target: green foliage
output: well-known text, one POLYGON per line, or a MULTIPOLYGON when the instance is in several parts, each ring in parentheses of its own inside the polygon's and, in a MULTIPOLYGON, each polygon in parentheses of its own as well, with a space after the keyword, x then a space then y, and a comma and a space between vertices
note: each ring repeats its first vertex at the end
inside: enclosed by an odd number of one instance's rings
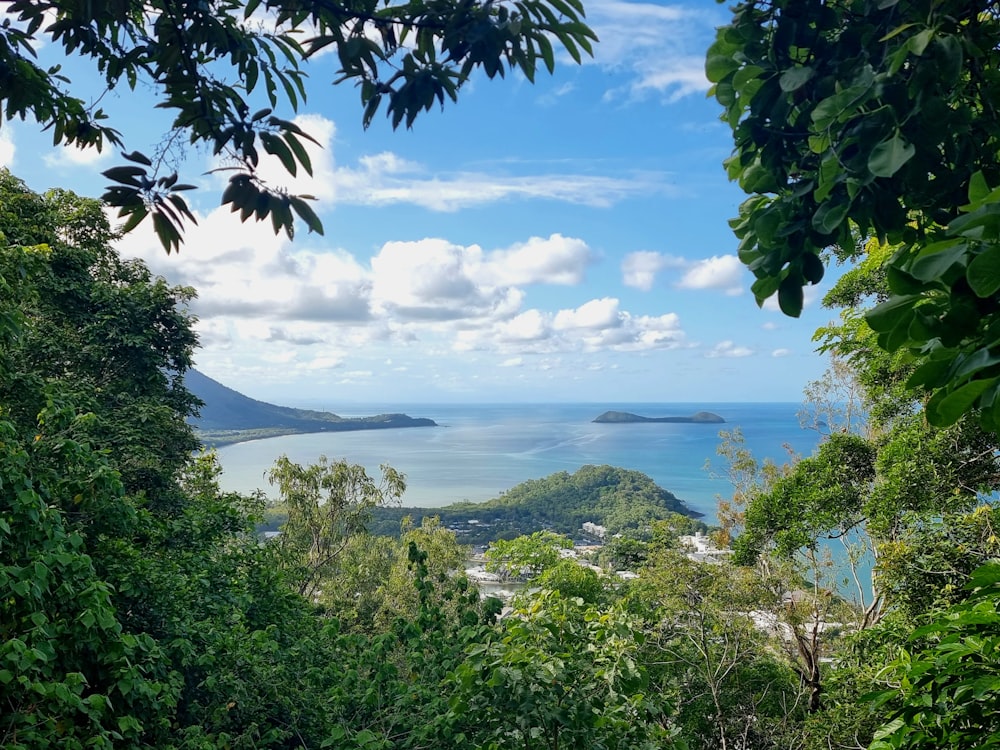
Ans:
POLYGON ((545 571, 556 565, 560 559, 560 549, 571 549, 574 543, 567 537, 548 531, 540 531, 527 536, 520 536, 510 540, 497 540, 490 545, 485 553, 487 571, 501 574, 504 579, 532 580, 545 571))
MULTIPOLYGON (((588 466, 582 467, 574 473, 558 472, 542 479, 528 481, 515 486, 494 499, 483 503, 459 503, 434 510, 436 514, 446 526, 458 526, 472 520, 481 522, 462 531, 460 541, 471 544, 484 544, 497 539, 509 539, 543 530, 569 535, 579 534, 583 523, 592 522, 605 526, 609 535, 620 532, 645 533, 655 520, 671 520, 678 514, 691 517, 698 516, 672 494, 656 485, 649 477, 639 472, 610 466, 588 466)), ((373 531, 380 534, 393 534, 404 515, 419 516, 420 509, 404 508, 398 511, 378 511, 373 531)))
POLYGON ((405 489, 404 477, 386 464, 382 466, 382 479, 377 482, 368 475, 364 467, 341 460, 331 462, 321 455, 316 463, 305 467, 280 456, 268 474, 269 481, 278 487, 280 500, 289 514, 278 540, 289 574, 301 595, 311 598, 321 587, 323 579, 333 574, 337 560, 352 536, 364 531, 370 519, 371 508, 399 500, 405 489))
POLYGON ((311 230, 322 233, 322 225, 308 202, 313 196, 291 194, 265 184, 258 172, 262 152, 276 157, 291 175, 313 172, 305 142, 314 140, 294 123, 275 112, 285 108, 295 111, 306 101, 304 61, 321 50, 332 47, 336 52, 335 83, 353 81, 359 88, 366 127, 383 105, 393 126, 411 126, 419 113, 457 97, 459 89, 480 69, 490 78, 516 70, 532 81, 541 62, 550 73, 555 66, 555 40, 579 63, 596 37, 583 22, 583 6, 576 0, 528 0, 524 2, 351 2, 335 5, 317 0, 213 0, 207 3, 141 2, 91 2, 14 0, 6 5, 8 19, 0 32, 0 98, 5 119, 33 119, 53 135, 53 143, 88 148, 125 147, 125 137, 111 125, 105 112, 87 101, 100 101, 100 92, 78 92, 60 66, 44 69, 37 64, 35 50, 43 44, 58 47, 78 66, 90 64, 108 90, 123 86, 147 89, 173 118, 162 152, 153 159, 137 151, 122 154, 127 163, 102 173, 113 183, 103 197, 125 220, 126 232, 151 215, 154 229, 168 253, 180 247, 184 222, 195 220, 180 193, 194 188, 166 171, 172 142, 202 143, 229 160, 231 175, 221 200, 243 219, 271 220, 274 231, 293 236, 296 216, 311 230), (269 22, 257 23, 262 11, 269 22))
POLYGON ((594 570, 581 564, 575 560, 569 559, 563 559, 544 571, 534 580, 534 584, 543 589, 555 591, 565 598, 570 599, 579 599, 588 604, 602 604, 605 598, 606 589, 603 577, 594 570))
MULTIPOLYGON (((6 749, 108 747, 140 743, 160 735, 178 698, 178 677, 168 669, 159 646, 149 636, 124 633, 113 604, 113 589, 98 575, 80 534, 59 507, 72 499, 96 493, 120 496, 123 489, 103 457, 77 441, 43 431, 29 443, 22 442, 10 421, 0 419, 0 706, 0 742, 6 749), (34 459, 45 448, 57 450, 63 461, 57 472, 34 459)), ((71 427, 72 417, 64 413, 46 413, 42 417, 50 428, 71 427)))
POLYGON ((967 587, 970 591, 967 600, 942 612, 929 624, 914 631, 909 641, 917 647, 901 653, 887 675, 894 687, 870 697, 879 705, 890 701, 902 703, 876 734, 870 750, 895 750, 901 748, 979 748, 996 746, 1000 740, 1000 617, 997 607, 1000 596, 1000 564, 993 561, 974 570, 967 587))
POLYGON ((845 535, 864 521, 864 503, 868 496, 875 474, 874 465, 875 451, 867 441, 855 435, 837 434, 822 443, 814 455, 798 462, 788 475, 777 480, 769 490, 752 497, 746 511, 746 529, 734 542, 735 559, 742 564, 752 563, 767 545, 773 545, 779 554, 789 556, 804 547, 815 548, 819 538, 845 535))
POLYGON ((1000 197, 1000 128, 992 106, 998 95, 998 17, 992 4, 949 0, 929 4, 870 0, 747 0, 734 6, 731 24, 720 28, 707 57, 706 72, 734 135, 735 151, 726 164, 730 176, 750 195, 731 224, 740 242, 739 255, 757 278, 752 288, 759 303, 776 293, 783 312, 797 317, 802 308, 803 286, 821 281, 827 247, 843 258, 858 255, 857 238, 874 237, 897 248, 882 264, 889 295, 865 316, 884 351, 904 353, 919 365, 907 384, 928 394, 926 416, 935 426, 946 427, 976 409, 986 429, 1000 430, 1000 360, 995 339, 1000 316, 997 298, 1000 233, 996 207, 1000 197))
POLYGON ((637 650, 636 623, 620 610, 601 611, 584 605, 582 600, 564 598, 554 592, 542 592, 504 620, 502 627, 494 636, 468 647, 468 657, 454 673, 455 694, 450 707, 455 715, 476 717, 475 727, 470 727, 475 748, 494 750, 507 747, 585 750, 591 748, 625 749, 663 747, 668 740, 657 722, 659 708, 646 693, 646 674, 636 661, 637 650))
POLYGON ((690 748, 769 747, 770 738, 786 723, 801 718, 799 678, 777 653, 777 648, 752 620, 752 612, 766 611, 777 601, 776 591, 754 570, 723 564, 696 563, 675 550, 661 550, 652 555, 640 575, 628 588, 629 608, 642 613, 644 638, 640 647, 640 663, 647 665, 652 687, 668 698, 673 710, 670 719, 690 748))
POLYGON ((55 386, 81 410, 93 412, 93 418, 73 423, 73 437, 110 452, 128 493, 142 492, 152 507, 166 511, 178 503, 173 477, 198 444, 184 419, 195 412, 198 401, 184 388, 182 375, 190 365, 196 338, 183 305, 193 297, 192 289, 168 286, 162 279, 154 278, 140 261, 122 261, 109 246, 116 236, 110 229, 100 203, 61 190, 36 195, 4 169, 0 175, 0 233, 7 241, 0 244, 0 273, 14 289, 17 314, 23 321, 17 336, 6 341, 13 367, 0 382, 0 399, 25 435, 34 434, 36 418, 49 399, 47 388, 55 386))

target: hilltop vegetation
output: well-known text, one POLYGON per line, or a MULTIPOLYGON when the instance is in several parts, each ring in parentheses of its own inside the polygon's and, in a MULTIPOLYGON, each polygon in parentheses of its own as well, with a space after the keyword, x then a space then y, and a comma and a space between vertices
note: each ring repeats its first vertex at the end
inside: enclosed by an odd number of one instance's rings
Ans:
POLYGON ((605 527, 609 535, 625 532, 639 533, 654 521, 670 519, 678 515, 694 520, 702 515, 688 508, 672 494, 657 485, 644 473, 606 465, 598 466, 587 465, 572 474, 562 471, 541 479, 526 481, 483 503, 457 503, 431 510, 424 508, 380 508, 374 514, 372 531, 377 534, 396 535, 403 517, 437 516, 446 527, 459 528, 459 541, 480 545, 495 539, 506 539, 543 530, 577 536, 584 522, 592 522, 605 527))

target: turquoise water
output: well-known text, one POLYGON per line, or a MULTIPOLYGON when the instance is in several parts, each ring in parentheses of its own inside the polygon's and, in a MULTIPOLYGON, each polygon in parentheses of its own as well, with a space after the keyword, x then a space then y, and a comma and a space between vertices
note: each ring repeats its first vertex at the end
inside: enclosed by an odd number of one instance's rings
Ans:
POLYGON ((809 455, 818 442, 817 433, 799 428, 797 403, 593 404, 416 405, 387 403, 358 405, 337 412, 344 416, 362 416, 395 411, 436 420, 438 427, 296 435, 238 444, 219 449, 225 489, 245 492, 269 488, 264 475, 276 457, 283 454, 300 464, 314 461, 321 454, 362 464, 375 473, 383 462, 406 474, 408 487, 402 503, 408 506, 437 507, 461 500, 484 501, 521 482, 564 470, 571 472, 586 464, 608 464, 641 471, 711 521, 714 517, 717 495, 730 491, 726 481, 713 479, 704 468, 707 459, 722 470, 716 451, 720 430, 740 427, 754 456, 785 462, 785 444, 800 454, 809 455), (609 408, 649 416, 689 415, 703 410, 722 415, 727 424, 595 424, 591 421, 609 408))

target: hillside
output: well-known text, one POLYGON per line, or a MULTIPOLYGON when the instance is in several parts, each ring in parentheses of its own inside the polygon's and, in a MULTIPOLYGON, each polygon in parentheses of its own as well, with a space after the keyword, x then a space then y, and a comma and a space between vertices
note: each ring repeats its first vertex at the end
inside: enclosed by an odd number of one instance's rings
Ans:
POLYGON ((216 446, 251 439, 298 433, 437 426, 433 419, 413 418, 403 414, 383 414, 367 417, 346 418, 332 413, 279 406, 250 398, 193 369, 185 372, 185 383, 190 391, 204 402, 198 418, 190 420, 203 441, 216 446))
POLYGON ((693 519, 701 517, 668 491, 655 484, 651 478, 641 472, 605 465, 599 466, 587 465, 572 474, 562 471, 544 478, 521 483, 491 500, 481 503, 459 503, 439 508, 380 508, 375 511, 372 530, 375 534, 398 535, 400 519, 408 515, 417 520, 424 516, 438 516, 444 525, 455 529, 463 543, 481 543, 499 538, 509 538, 546 529, 570 535, 577 534, 584 522, 592 522, 606 527, 608 535, 629 529, 642 528, 654 520, 666 519, 678 514, 693 519))

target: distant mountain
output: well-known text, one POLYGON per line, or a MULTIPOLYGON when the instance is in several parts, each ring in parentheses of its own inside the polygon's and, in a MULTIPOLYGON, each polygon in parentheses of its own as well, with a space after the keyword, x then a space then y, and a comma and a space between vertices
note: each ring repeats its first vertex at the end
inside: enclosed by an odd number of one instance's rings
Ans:
POLYGON ((689 416, 647 417, 620 411, 607 411, 593 420, 594 423, 692 423, 715 424, 724 423, 725 419, 718 415, 707 411, 701 411, 689 416))
POLYGON ((204 403, 200 411, 200 417, 190 420, 205 442, 216 445, 257 438, 271 437, 283 434, 431 426, 437 426, 433 419, 413 418, 403 414, 383 414, 367 417, 349 418, 326 412, 279 406, 250 398, 193 369, 185 372, 185 383, 188 389, 204 403))

